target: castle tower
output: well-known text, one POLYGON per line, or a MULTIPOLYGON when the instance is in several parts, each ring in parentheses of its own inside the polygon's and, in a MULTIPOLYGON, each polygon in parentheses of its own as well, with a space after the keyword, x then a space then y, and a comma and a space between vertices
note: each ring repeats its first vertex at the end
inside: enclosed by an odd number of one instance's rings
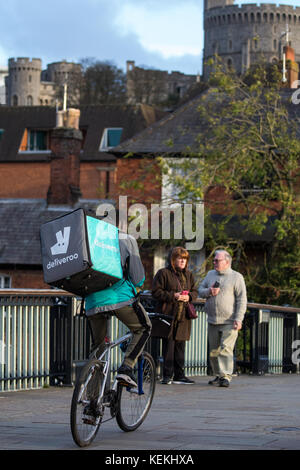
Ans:
POLYGON ((225 65, 234 68, 239 74, 244 72, 253 64, 263 60, 272 63, 282 60, 284 46, 291 46, 295 51, 295 62, 300 63, 300 7, 262 3, 258 5, 254 3, 239 6, 234 4, 234 0, 205 0, 204 29, 205 35, 203 61, 203 78, 207 81, 211 68, 206 64, 208 60, 214 58, 216 54, 220 57, 225 65), (282 34, 288 29, 288 36, 282 34))
POLYGON ((42 65, 40 59, 18 58, 17 59, 11 58, 8 62, 8 75, 6 83, 7 85, 7 104, 13 106, 26 106, 39 105, 40 86, 41 76, 41 69, 42 65))

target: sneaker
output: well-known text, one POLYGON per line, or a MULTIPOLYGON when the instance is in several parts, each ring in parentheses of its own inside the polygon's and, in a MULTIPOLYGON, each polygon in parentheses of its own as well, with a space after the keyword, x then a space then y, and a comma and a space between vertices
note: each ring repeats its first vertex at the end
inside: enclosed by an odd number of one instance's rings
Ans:
POLYGON ((161 384, 168 384, 166 385, 172 384, 172 379, 170 378, 163 378, 161 382, 161 384))
POLYGON ((173 383, 176 384, 192 384, 196 383, 192 380, 186 377, 181 377, 183 378, 175 379, 174 377, 173 383))
POLYGON ((229 380, 224 377, 221 377, 219 381, 219 386, 222 387, 229 387, 230 382, 229 381, 229 380))
POLYGON ((220 378, 218 376, 208 382, 209 385, 219 385, 220 378))
POLYGON ((124 385, 132 387, 137 387, 136 379, 135 379, 132 368, 129 368, 131 367, 125 365, 121 365, 117 372, 117 374, 116 379, 124 385))

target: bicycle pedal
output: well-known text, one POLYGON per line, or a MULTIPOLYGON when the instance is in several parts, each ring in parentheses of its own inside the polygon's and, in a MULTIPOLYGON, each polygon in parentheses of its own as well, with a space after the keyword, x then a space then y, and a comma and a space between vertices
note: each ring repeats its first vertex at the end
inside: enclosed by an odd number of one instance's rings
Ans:
POLYGON ((82 420, 84 424, 93 425, 91 426, 96 426, 96 419, 93 419, 93 417, 84 417, 82 420))
POLYGON ((129 385, 128 382, 127 382, 123 380, 119 380, 118 378, 118 383, 121 385, 126 387, 130 387, 131 389, 132 385, 129 385))

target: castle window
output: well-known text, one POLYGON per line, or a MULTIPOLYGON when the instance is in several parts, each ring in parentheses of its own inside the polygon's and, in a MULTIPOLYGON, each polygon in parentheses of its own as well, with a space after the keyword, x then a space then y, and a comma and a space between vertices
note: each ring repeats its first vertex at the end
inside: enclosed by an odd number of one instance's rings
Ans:
POLYGON ((273 47, 276 52, 277 49, 277 41, 275 38, 273 41, 273 47))
POLYGON ((106 151, 120 144, 123 129, 121 128, 105 128, 103 132, 99 149, 101 151, 106 151))
POLYGON ((17 95, 13 95, 13 97, 12 102, 13 106, 18 106, 18 96, 17 95))
POLYGON ((258 42, 259 42, 258 38, 254 38, 253 41, 254 49, 257 50, 258 48, 258 42))
POLYGON ((270 21, 273 22, 274 20, 274 14, 272 13, 270 13, 270 21))
POLYGON ((254 23, 255 20, 255 16, 253 12, 252 12, 250 16, 250 19, 251 23, 254 23))
POLYGON ((261 21, 261 14, 259 11, 257 14, 257 22, 260 23, 261 21))
POLYGON ((267 13, 264 13, 263 16, 264 22, 267 22, 268 21, 268 17, 267 13))
POLYGON ((30 74, 28 77, 28 81, 31 82, 32 82, 32 77, 30 74))
POLYGON ((33 104, 33 99, 31 95, 30 94, 27 98, 27 106, 32 106, 33 104))
POLYGON ((232 50, 233 44, 231 39, 230 38, 228 45, 230 52, 232 50))

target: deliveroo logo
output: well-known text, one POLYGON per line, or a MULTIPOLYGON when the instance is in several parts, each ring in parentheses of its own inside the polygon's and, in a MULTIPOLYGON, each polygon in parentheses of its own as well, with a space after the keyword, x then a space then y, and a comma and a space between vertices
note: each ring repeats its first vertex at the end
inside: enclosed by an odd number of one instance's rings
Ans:
POLYGON ((67 253, 70 237, 70 228, 72 227, 64 227, 63 232, 62 234, 62 231, 57 232, 56 235, 57 243, 51 247, 51 254, 54 255, 64 254, 67 253))

